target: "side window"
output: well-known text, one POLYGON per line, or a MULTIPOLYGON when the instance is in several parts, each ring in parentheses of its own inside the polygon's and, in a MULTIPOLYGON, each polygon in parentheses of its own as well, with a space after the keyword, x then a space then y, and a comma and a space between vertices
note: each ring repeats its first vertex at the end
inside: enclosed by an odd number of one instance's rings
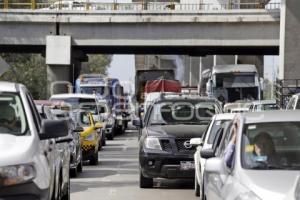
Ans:
POLYGON ((232 133, 232 123, 231 123, 225 127, 224 130, 224 134, 218 150, 216 155, 218 156, 222 156, 224 154, 225 150, 229 143, 233 134, 232 133))
POLYGON ((292 110, 290 109, 294 109, 295 99, 296 98, 292 97, 289 102, 287 106, 287 109, 292 110))
POLYGON ((34 115, 32 116, 34 121, 35 125, 37 131, 40 131, 41 125, 41 119, 38 112, 37 111, 36 106, 35 106, 31 97, 31 95, 27 94, 26 95, 27 99, 32 113, 34 115))

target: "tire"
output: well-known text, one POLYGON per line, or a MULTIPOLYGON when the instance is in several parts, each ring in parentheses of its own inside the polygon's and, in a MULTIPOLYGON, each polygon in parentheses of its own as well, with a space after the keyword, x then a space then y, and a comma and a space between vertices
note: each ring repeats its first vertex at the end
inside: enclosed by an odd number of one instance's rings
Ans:
POLYGON ((77 167, 77 172, 81 172, 80 173, 83 171, 83 167, 82 160, 81 160, 77 167))
POLYGON ((62 197, 62 200, 70 200, 70 178, 68 181, 67 192, 66 190, 62 197))
POLYGON ((101 151, 102 149, 102 142, 103 141, 99 140, 98 145, 98 151, 101 151))
POLYGON ((106 139, 105 134, 102 134, 101 142, 102 146, 106 146, 106 139))
POLYGON ((74 178, 78 176, 78 172, 77 168, 73 168, 75 169, 70 169, 70 176, 74 178))
POLYGON ((90 162, 89 160, 90 165, 98 165, 98 152, 96 153, 92 156, 91 155, 90 162))
POLYGON ((194 193, 195 191, 195 196, 199 197, 200 195, 200 187, 198 183, 198 181, 195 173, 194 184, 195 182, 194 193))
POLYGON ((153 178, 147 178, 143 176, 142 172, 140 172, 140 178, 139 182, 140 188, 153 188, 153 178))

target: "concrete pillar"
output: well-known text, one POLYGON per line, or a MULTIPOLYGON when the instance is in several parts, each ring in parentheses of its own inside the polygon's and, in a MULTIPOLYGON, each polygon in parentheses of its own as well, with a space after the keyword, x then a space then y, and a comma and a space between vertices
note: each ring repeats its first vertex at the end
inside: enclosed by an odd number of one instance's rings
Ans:
POLYGON ((300 53, 299 49, 300 45, 300 14, 299 10, 300 6, 300 0, 282 0, 281 16, 280 29, 280 56, 279 75, 279 79, 300 79, 300 53))
POLYGON ((48 93, 47 91, 48 97, 49 97, 54 94, 67 93, 69 93, 70 86, 72 86, 72 77, 71 79, 72 71, 72 67, 67 65, 48 65, 47 68, 47 77, 48 93))

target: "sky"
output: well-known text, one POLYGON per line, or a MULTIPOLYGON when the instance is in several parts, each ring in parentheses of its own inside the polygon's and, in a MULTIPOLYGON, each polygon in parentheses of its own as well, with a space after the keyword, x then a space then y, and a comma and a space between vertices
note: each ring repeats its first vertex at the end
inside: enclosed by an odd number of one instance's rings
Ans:
POLYGON ((130 92, 130 90, 133 91, 134 80, 135 76, 135 64, 134 55, 113 55, 113 59, 108 70, 108 74, 110 78, 111 77, 118 78, 123 86, 124 86, 125 91, 130 92))

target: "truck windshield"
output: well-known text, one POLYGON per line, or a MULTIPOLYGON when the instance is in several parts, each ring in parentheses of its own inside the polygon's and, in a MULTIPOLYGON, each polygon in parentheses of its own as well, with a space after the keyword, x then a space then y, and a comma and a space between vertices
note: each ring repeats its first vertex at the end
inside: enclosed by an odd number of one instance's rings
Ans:
POLYGON ((74 97, 70 98, 53 98, 50 100, 61 101, 62 101, 73 110, 78 109, 82 109, 86 111, 91 112, 93 114, 97 114, 98 112, 95 99, 85 98, 77 98, 74 97))
POLYGON ((248 74, 217 74, 216 77, 216 87, 228 88, 237 87, 254 87, 255 85, 255 74, 250 74, 246 73, 248 74))
POLYGON ((108 88, 104 86, 100 87, 97 86, 97 87, 86 86, 82 87, 81 85, 80 91, 81 93, 88 94, 94 94, 104 96, 102 95, 107 95, 108 93, 107 89, 105 88, 108 88))
POLYGON ((1 109, 0 116, 0 134, 5 134, 22 135, 27 133, 28 127, 22 102, 18 94, 12 93, 0 93, 0 111, 1 109))
POLYGON ((208 124, 214 114, 217 113, 217 108, 214 102, 162 102, 154 105, 151 111, 149 122, 148 124, 153 125, 158 125, 179 124, 208 124))

